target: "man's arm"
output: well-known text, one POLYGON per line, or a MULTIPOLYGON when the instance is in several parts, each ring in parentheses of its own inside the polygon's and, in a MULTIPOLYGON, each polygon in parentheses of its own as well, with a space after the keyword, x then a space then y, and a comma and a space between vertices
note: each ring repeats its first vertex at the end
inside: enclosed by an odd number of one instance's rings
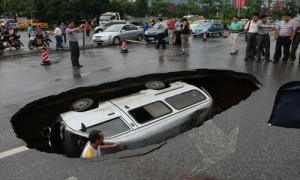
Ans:
POLYGON ((112 143, 114 144, 100 145, 100 149, 103 150, 105 150, 117 147, 118 145, 119 147, 119 143, 112 143))
POLYGON ((84 29, 84 24, 82 24, 77 28, 70 29, 70 32, 80 32, 80 29, 81 31, 83 27, 84 29))
POLYGON ((296 32, 294 29, 292 32, 291 38, 289 39, 293 40, 294 36, 295 36, 296 32))
POLYGON ((277 40, 279 35, 279 29, 276 29, 275 32, 275 37, 274 35, 275 39, 276 40, 277 40))

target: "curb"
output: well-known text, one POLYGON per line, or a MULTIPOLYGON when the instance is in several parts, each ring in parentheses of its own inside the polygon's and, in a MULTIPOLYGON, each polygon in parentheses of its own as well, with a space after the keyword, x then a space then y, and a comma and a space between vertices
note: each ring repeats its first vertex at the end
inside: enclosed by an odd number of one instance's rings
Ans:
MULTIPOLYGON (((24 52, 13 54, 8 54, 4 52, 5 53, 1 56, 0 57, 0 61, 2 57, 18 56, 23 56, 32 54, 36 54, 41 53, 42 49, 43 48, 39 48, 37 49, 31 50, 24 52)), ((63 51, 59 50, 61 51, 56 51, 56 49, 54 48, 47 48, 47 50, 53 54, 53 53, 68 52, 71 50, 68 48, 64 48, 64 50, 63 51)), ((90 49, 94 48, 93 45, 85 45, 85 49, 90 49)), ((80 51, 82 51, 83 46, 80 46, 80 51)))

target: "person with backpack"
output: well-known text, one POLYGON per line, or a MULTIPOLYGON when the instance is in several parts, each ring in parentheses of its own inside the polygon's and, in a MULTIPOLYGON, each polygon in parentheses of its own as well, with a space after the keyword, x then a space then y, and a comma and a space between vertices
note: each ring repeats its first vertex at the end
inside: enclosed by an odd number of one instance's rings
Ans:
POLYGON ((245 25, 244 29, 247 34, 247 43, 246 54, 244 60, 246 61, 250 59, 250 60, 254 60, 257 52, 256 49, 256 43, 257 45, 256 38, 258 30, 258 28, 257 23, 259 18, 259 14, 255 12, 251 20, 245 25))

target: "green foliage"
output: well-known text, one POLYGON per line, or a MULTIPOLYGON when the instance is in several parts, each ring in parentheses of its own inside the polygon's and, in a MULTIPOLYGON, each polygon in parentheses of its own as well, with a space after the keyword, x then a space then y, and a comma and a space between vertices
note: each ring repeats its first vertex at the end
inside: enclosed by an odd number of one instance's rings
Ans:
POLYGON ((247 5, 246 3, 246 8, 241 8, 240 17, 243 18, 252 19, 252 17, 254 14, 255 13, 259 13, 260 15, 261 9, 261 3, 260 5, 261 1, 259 0, 248 0, 246 1, 247 5))
POLYGON ((168 6, 169 4, 165 2, 162 1, 164 0, 154 0, 152 4, 151 5, 150 10, 150 14, 154 16, 168 16, 169 14, 168 10, 168 6))

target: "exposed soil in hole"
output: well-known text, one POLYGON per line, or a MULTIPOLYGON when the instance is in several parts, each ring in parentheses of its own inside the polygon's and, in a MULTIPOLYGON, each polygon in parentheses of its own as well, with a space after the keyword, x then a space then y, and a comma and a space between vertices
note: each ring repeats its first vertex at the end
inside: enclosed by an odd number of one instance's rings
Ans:
POLYGON ((258 85, 260 84, 256 78, 249 74, 223 70, 213 70, 199 69, 199 70, 175 72, 160 74, 154 74, 131 78, 103 84, 97 86, 77 88, 65 92, 40 99, 29 104, 24 107, 12 117, 11 123, 17 136, 22 139, 27 143, 28 147, 51 153, 54 152, 48 144, 48 139, 41 136, 41 131, 47 126, 51 126, 55 121, 57 116, 62 113, 68 111, 70 106, 75 100, 83 98, 90 98, 103 101, 138 92, 144 89, 146 89, 144 85, 147 81, 158 80, 168 83, 178 81, 182 81, 196 86, 205 88, 209 92, 212 97, 214 102, 213 109, 213 115, 218 114, 237 104, 241 101, 249 97, 254 91, 258 90, 258 85))

